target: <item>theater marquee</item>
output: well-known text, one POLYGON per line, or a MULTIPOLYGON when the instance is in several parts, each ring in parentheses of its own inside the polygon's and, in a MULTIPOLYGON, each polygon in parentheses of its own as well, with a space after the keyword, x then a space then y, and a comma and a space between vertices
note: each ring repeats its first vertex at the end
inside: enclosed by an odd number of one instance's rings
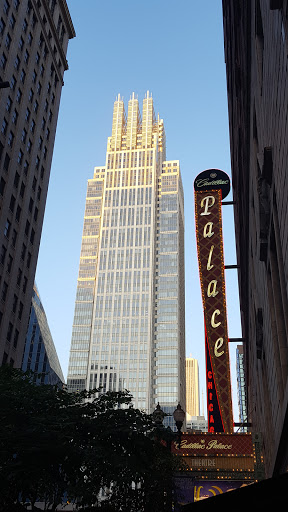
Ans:
POLYGON ((171 452, 182 459, 181 469, 174 476, 174 504, 175 512, 181 511, 184 504, 191 503, 247 485, 265 478, 262 450, 262 443, 261 436, 256 433, 203 433, 183 433, 180 440, 178 436, 171 444, 171 452))
POLYGON ((198 258, 202 297, 204 312, 207 390, 208 432, 222 432, 229 433, 233 432, 233 423, 228 340, 223 248, 221 200, 230 192, 230 179, 223 171, 215 169, 209 169, 198 175, 194 182, 195 196, 195 212, 198 258))

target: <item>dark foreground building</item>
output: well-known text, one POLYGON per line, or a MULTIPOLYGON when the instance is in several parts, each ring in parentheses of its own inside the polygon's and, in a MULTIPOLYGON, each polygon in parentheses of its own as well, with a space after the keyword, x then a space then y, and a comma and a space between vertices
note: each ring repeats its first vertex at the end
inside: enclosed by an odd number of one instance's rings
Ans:
POLYGON ((223 13, 229 113, 231 154, 237 251, 237 260, 239 267, 240 302, 244 342, 245 374, 247 389, 247 420, 252 423, 252 431, 262 433, 264 458, 267 478, 288 471, 288 305, 287 295, 288 275, 288 176, 287 172, 288 150, 288 11, 287 0, 265 0, 237 1, 223 0, 223 13))
POLYGON ((49 179, 64 71, 68 68, 66 57, 68 42, 75 34, 67 5, 65 0, 0 0, 0 81, 9 81, 10 87, 0 89, 0 364, 8 363, 17 367, 21 366, 24 345, 29 315, 49 179))

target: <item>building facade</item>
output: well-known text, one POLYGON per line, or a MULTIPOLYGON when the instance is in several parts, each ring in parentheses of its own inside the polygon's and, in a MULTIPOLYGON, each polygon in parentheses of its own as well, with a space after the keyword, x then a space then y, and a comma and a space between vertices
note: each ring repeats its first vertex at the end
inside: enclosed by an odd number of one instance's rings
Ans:
POLYGON ((0 81, 8 81, 11 87, 0 90, 0 364, 8 363, 17 367, 21 365, 29 315, 49 179, 64 71, 68 68, 66 57, 68 40, 76 35, 74 30, 65 0, 3 0, 0 5, 0 81))
POLYGON ((35 383, 44 384, 56 385, 62 388, 64 384, 64 378, 55 347, 49 327, 46 315, 36 285, 34 284, 30 315, 22 363, 22 371, 30 370, 35 372, 35 383))
POLYGON ((197 416, 190 416, 187 421, 186 428, 188 433, 195 433, 208 432, 208 422, 205 418, 204 416, 199 415, 197 416))
POLYGON ((200 405, 199 382, 199 371, 198 360, 191 357, 186 358, 186 414, 192 416, 196 417, 200 415, 200 405))
POLYGON ((288 186, 287 172, 288 134, 287 114, 288 110, 288 9, 287 0, 253 0, 247 2, 223 0, 223 17, 228 96, 232 174, 236 237, 240 300, 242 322, 248 422, 252 424, 252 430, 263 435, 263 452, 267 477, 288 471, 288 301, 287 297, 288 277, 288 212, 287 208, 288 186))
POLYGON ((238 404, 239 414, 239 418, 241 425, 238 430, 242 432, 247 432, 247 427, 243 425, 247 422, 247 409, 246 390, 245 371, 244 362, 244 358, 243 345, 237 345, 236 352, 236 363, 237 385, 238 404))
POLYGON ((114 104, 112 134, 108 139, 105 166, 94 168, 94 176, 88 183, 73 327, 67 385, 70 390, 101 388, 105 391, 129 389, 133 395, 135 406, 152 412, 159 401, 164 412, 173 412, 179 401, 185 405, 185 324, 184 259, 184 203, 179 161, 165 161, 165 134, 163 120, 155 117, 152 98, 148 92, 143 102, 142 116, 134 92, 128 104, 128 115, 126 116, 123 100, 119 96, 114 104))

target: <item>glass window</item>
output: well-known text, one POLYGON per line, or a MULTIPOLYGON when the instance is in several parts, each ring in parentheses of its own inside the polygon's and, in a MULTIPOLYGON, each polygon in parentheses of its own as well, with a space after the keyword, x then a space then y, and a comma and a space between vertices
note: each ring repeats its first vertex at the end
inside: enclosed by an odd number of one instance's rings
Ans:
POLYGON ((14 29, 16 21, 14 15, 12 14, 10 18, 9 23, 12 29, 14 29))
POLYGON ((3 53, 0 60, 0 67, 4 70, 6 66, 7 61, 7 57, 6 57, 5 53, 3 53))
POLYGON ((19 151, 17 160, 20 165, 22 164, 24 154, 23 153, 21 149, 19 151))
POLYGON ((11 44, 11 38, 9 32, 6 36, 5 45, 7 49, 9 49, 11 44))
POLYGON ((25 117, 25 119, 28 123, 30 116, 30 111, 28 107, 26 110, 25 117))
POLYGON ((26 33, 28 25, 27 21, 25 18, 22 25, 22 30, 26 33))
POLYGON ((4 281, 2 288, 2 292, 1 297, 2 301, 5 301, 6 299, 8 288, 8 284, 4 281))
POLYGON ((8 96, 6 105, 6 109, 9 113, 10 112, 12 103, 12 100, 10 96, 8 96))
POLYGON ((5 23, 2 17, 1 16, 0 23, 0 34, 4 34, 3 33, 5 29, 5 23))
POLYGON ((9 219, 7 219, 5 224, 4 231, 4 236, 8 238, 9 238, 10 231, 11 227, 11 221, 10 223, 9 219))
POLYGON ((16 96, 16 101, 20 104, 22 96, 22 92, 21 89, 18 89, 16 96))
POLYGON ((16 82, 17 82, 15 77, 13 74, 10 82, 10 88, 13 90, 15 90, 16 82))
POLYGON ((7 140, 8 145, 11 147, 12 147, 14 139, 14 134, 11 130, 10 132, 7 140))
POLYGON ((24 45, 24 40, 22 36, 21 35, 18 45, 19 48, 22 52, 24 45))
POLYGON ((5 135, 7 131, 7 129, 8 123, 6 119, 4 118, 2 123, 1 132, 5 135))

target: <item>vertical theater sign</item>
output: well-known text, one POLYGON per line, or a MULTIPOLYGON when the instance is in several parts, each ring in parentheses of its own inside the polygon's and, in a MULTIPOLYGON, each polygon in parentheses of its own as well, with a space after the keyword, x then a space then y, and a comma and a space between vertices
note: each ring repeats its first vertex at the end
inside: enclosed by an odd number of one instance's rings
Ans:
POLYGON ((197 245, 200 280, 204 313, 208 420, 208 432, 183 433, 180 440, 174 441, 171 446, 172 453, 183 458, 183 468, 174 477, 175 488, 175 512, 182 510, 182 505, 194 502, 235 489, 265 478, 261 436, 257 433, 233 432, 233 424, 227 319, 222 228, 222 201, 230 192, 230 179, 222 170, 210 169, 199 174, 194 181, 195 199, 195 210, 197 245))
POLYGON ((208 431, 212 433, 216 432, 233 433, 233 424, 231 390, 228 337, 224 266, 222 225, 222 211, 221 202, 228 194, 230 190, 230 180, 227 174, 217 169, 209 169, 199 174, 194 181, 195 199, 195 212, 198 260, 204 313, 207 391, 208 431))

